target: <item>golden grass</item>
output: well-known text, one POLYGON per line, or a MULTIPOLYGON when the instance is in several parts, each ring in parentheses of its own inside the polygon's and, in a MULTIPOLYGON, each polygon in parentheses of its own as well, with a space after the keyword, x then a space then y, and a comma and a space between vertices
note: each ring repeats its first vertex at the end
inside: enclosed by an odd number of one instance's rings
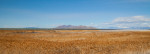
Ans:
POLYGON ((150 31, 126 31, 108 32, 104 32, 97 30, 0 30, 0 54, 150 54, 150 31))

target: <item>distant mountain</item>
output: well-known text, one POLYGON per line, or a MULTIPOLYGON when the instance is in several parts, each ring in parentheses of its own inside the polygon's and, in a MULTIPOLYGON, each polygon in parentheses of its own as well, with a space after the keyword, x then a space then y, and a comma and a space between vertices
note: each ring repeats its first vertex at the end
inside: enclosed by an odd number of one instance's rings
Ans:
POLYGON ((62 25, 55 28, 56 29, 97 29, 97 28, 89 26, 85 26, 81 25, 80 26, 68 25, 62 25))

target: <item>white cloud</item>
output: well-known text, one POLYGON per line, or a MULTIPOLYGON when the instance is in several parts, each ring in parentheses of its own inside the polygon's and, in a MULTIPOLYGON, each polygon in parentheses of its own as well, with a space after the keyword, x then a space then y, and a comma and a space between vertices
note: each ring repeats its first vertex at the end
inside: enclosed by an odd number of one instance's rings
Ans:
POLYGON ((134 16, 132 17, 121 17, 117 18, 114 20, 112 21, 115 23, 126 23, 139 22, 149 22, 150 20, 149 18, 145 18, 144 16, 134 16))
POLYGON ((101 27, 105 28, 114 27, 121 28, 125 28, 138 27, 150 27, 150 18, 147 18, 143 16, 134 16, 130 17, 119 17, 115 19, 111 22, 99 24, 104 26, 101 27))

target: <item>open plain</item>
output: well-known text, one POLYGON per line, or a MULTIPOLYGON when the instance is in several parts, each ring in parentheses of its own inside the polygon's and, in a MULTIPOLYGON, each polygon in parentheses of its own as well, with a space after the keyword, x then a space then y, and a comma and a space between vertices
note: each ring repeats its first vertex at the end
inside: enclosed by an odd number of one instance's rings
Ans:
POLYGON ((137 31, 139 30, 133 31, 128 30, 124 31, 120 30, 121 31, 112 31, 106 30, 108 31, 96 30, 0 30, 0 54, 150 54, 150 31, 147 30, 143 31, 137 31))

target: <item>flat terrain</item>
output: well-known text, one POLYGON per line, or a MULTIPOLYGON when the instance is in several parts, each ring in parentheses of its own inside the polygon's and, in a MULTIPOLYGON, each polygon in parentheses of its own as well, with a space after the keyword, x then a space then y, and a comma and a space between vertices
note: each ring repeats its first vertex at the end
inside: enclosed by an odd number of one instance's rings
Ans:
POLYGON ((105 30, 107 31, 95 30, 0 30, 0 54, 150 54, 150 31, 137 31, 139 30, 133 31, 129 30, 123 31, 121 30, 117 31, 113 31, 105 30))

